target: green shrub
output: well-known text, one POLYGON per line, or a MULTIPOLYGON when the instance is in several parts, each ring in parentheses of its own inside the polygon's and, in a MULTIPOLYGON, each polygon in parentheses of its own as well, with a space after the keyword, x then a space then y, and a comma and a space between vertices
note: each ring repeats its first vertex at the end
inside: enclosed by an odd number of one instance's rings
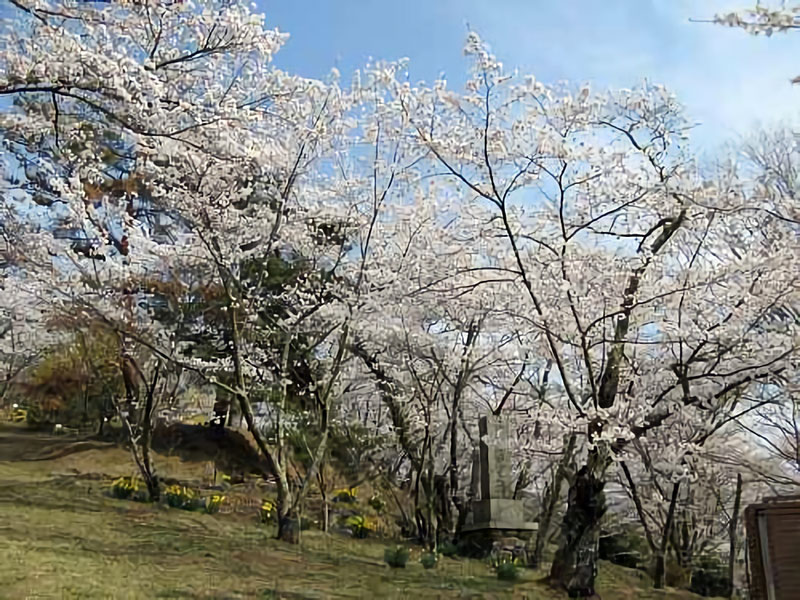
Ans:
POLYGON ((361 539, 365 538, 375 531, 375 525, 369 518, 363 515, 352 515, 345 520, 345 526, 350 529, 354 537, 361 539))
POLYGON ((519 575, 519 570, 513 562, 509 561, 507 562, 503 562, 497 565, 496 572, 498 579, 505 581, 514 581, 518 579, 519 575))
POLYGON ((394 547, 385 548, 384 555, 384 562, 392 568, 405 568, 407 562, 409 557, 409 553, 408 549, 402 546, 398 546, 394 547))
POLYGON ((437 555, 433 553, 426 553, 420 558, 420 562, 425 569, 431 569, 435 567, 438 561, 437 555))
POLYGON ((517 579, 519 574, 519 567, 523 566, 522 561, 518 558, 512 558, 507 552, 499 555, 491 555, 489 559, 489 564, 496 572, 498 579, 506 581, 513 581, 517 579))
POLYGON ((446 541, 438 544, 438 552, 442 555, 449 558, 455 557, 458 553, 458 546, 450 541, 446 541))
POLYGON ((128 499, 136 501, 145 502, 149 500, 149 496, 146 487, 142 481, 133 477, 121 477, 112 482, 111 487, 111 493, 113 497, 120 499, 128 499))
POLYGON ((190 489, 184 486, 172 485, 166 488, 165 493, 167 504, 171 507, 186 510, 194 510, 202 506, 202 501, 196 497, 195 493, 190 489))

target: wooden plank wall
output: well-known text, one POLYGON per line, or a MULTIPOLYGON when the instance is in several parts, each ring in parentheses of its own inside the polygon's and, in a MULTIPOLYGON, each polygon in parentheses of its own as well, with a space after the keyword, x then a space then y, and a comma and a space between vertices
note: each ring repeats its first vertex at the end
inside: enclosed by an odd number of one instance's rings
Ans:
POLYGON ((797 600, 800 596, 800 500, 768 502, 747 507, 745 514, 745 523, 747 534, 748 557, 750 568, 750 596, 752 600, 769 600, 768 589, 771 580, 775 593, 775 600, 797 600), (758 527, 758 522, 760 514, 766 517, 766 546, 770 572, 766 574, 763 556, 763 540, 758 527))

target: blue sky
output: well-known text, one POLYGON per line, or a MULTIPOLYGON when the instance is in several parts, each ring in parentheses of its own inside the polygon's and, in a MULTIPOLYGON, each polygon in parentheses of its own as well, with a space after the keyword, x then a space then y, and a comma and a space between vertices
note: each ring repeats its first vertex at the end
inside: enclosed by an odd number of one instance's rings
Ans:
POLYGON ((305 76, 324 77, 335 65, 342 73, 344 81, 370 57, 383 59, 410 58, 411 80, 432 80, 444 71, 451 87, 463 83, 466 64, 461 52, 468 24, 491 44, 493 52, 510 68, 516 67, 548 83, 564 79, 576 82, 590 81, 595 87, 632 87, 644 78, 668 86, 686 107, 692 120, 701 123, 692 135, 695 148, 709 156, 723 143, 738 140, 753 127, 800 123, 800 85, 791 86, 789 80, 800 73, 800 34, 777 35, 770 38, 748 36, 744 31, 688 21, 754 5, 747 0, 492 0, 258 0, 258 8, 266 14, 268 27, 276 27, 291 34, 289 42, 275 58, 276 65, 305 76))

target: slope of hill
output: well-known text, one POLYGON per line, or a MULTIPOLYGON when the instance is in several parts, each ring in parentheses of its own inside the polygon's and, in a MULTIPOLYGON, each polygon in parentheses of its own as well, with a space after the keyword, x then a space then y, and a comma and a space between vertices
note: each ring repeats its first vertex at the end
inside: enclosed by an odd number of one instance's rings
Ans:
MULTIPOLYGON (((1 428, 0 433, 0 593, 0 598, 501 598, 528 598, 534 600, 558 600, 565 597, 541 584, 542 572, 525 571, 520 581, 510 584, 498 581, 484 562, 462 559, 443 559, 435 570, 427 571, 418 563, 419 549, 413 549, 407 569, 391 571, 381 560, 388 540, 355 540, 342 535, 305 532, 298 548, 274 541, 272 529, 259 523, 256 513, 209 515, 114 499, 106 494, 108 480, 99 478, 98 472, 114 475, 131 473, 129 458, 123 450, 107 445, 83 444, 35 435, 12 428, 1 428)), ((699 597, 678 590, 652 591, 644 574, 605 563, 601 565, 600 590, 602 600, 655 599, 686 600, 699 597)), ((169 475, 190 477, 202 471, 202 466, 161 460, 169 475)))

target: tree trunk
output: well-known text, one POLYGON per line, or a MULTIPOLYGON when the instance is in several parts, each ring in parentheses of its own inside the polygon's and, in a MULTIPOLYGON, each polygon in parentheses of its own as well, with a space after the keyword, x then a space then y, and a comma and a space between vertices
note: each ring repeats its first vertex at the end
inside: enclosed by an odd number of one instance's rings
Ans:
MULTIPOLYGON (((467 339, 462 353, 463 362, 457 377, 456 384, 453 391, 449 429, 450 454, 449 475, 449 494, 448 517, 445 522, 446 531, 453 540, 459 535, 466 520, 468 507, 459 494, 459 463, 458 440, 459 408, 460 400, 467 383, 470 370, 470 362, 468 358, 469 349, 473 346, 478 334, 479 328, 474 322, 470 324, 467 339)), ((442 502, 447 502, 448 498, 442 498, 442 502)))
POLYGON ((277 538, 282 541, 293 544, 298 544, 300 535, 300 521, 298 517, 298 513, 292 508, 283 513, 279 509, 279 513, 278 524, 278 529, 277 538))
POLYGON ((138 439, 134 434, 129 419, 120 411, 120 415, 123 425, 123 429, 126 433, 127 440, 130 446, 130 450, 135 463, 147 488, 149 497, 151 501, 158 501, 160 495, 160 491, 158 483, 152 472, 151 466, 149 460, 145 461, 140 451, 138 439))
POLYGON ((741 473, 737 474, 737 483, 734 502, 733 512, 731 516, 731 521, 729 527, 729 539, 730 543, 729 548, 728 581, 728 597, 732 599, 734 592, 734 585, 735 563, 737 540, 737 536, 738 518, 740 509, 743 481, 741 473))
POLYGON ((152 416, 155 388, 160 372, 161 363, 158 363, 154 372, 152 384, 149 385, 136 361, 131 357, 123 353, 121 359, 121 368, 126 390, 126 400, 124 410, 117 405, 117 410, 123 424, 123 430, 127 438, 133 458, 147 487, 149 499, 156 503, 160 498, 160 488, 158 480, 154 474, 150 454, 152 426, 152 416), (138 400, 140 388, 138 378, 145 384, 146 392, 144 412, 139 422, 139 435, 135 432, 132 422, 135 418, 134 403, 138 400))
POLYGON ((663 589, 665 584, 666 566, 665 554, 659 550, 656 553, 655 558, 654 581, 653 585, 654 589, 663 589))
POLYGON ((609 462, 606 449, 591 450, 586 463, 578 472, 571 483, 568 494, 568 507, 563 519, 561 540, 550 571, 550 580, 553 585, 566 590, 571 597, 588 597, 595 594, 594 584, 597 571, 597 554, 601 519, 606 510, 604 490, 604 475, 609 462))
POLYGON ((429 457, 431 465, 428 472, 426 491, 426 500, 428 531, 428 546, 431 551, 435 552, 437 546, 438 536, 438 524, 435 516, 436 512, 436 493, 434 481, 434 473, 432 457, 429 457))
POLYGON ((142 447, 142 462, 147 476, 145 480, 151 501, 156 502, 160 499, 160 487, 157 475, 155 474, 150 455, 152 439, 153 419, 153 410, 155 389, 155 385, 160 372, 160 362, 155 371, 152 384, 147 390, 144 413, 142 423, 141 443, 142 447))
POLYGON ((328 533, 330 528, 329 523, 329 508, 327 499, 327 495, 323 495, 323 525, 322 529, 323 533, 328 533))
POLYGON ((576 443, 576 434, 570 434, 564 452, 555 472, 552 484, 544 499, 544 509, 541 514, 533 553, 530 560, 531 567, 538 568, 541 564, 546 542, 548 538, 554 513, 561 495, 561 489, 566 476, 569 463, 572 459, 576 443))
POLYGON ((323 509, 322 520, 322 530, 325 534, 329 532, 329 509, 327 489, 327 485, 324 474, 324 467, 317 472, 318 485, 321 496, 323 509))
POLYGON ((459 494, 458 449, 458 398, 461 392, 457 390, 453 400, 450 427, 449 497, 442 498, 442 502, 450 502, 452 507, 456 510, 448 510, 448 517, 444 524, 447 531, 452 538, 457 537, 466 519, 466 509, 459 494))
POLYGON ((680 486, 680 481, 674 483, 666 520, 660 545, 656 554, 656 558, 654 580, 654 588, 659 589, 663 588, 665 583, 666 565, 665 559, 666 555, 667 544, 672 531, 676 504, 680 486))

